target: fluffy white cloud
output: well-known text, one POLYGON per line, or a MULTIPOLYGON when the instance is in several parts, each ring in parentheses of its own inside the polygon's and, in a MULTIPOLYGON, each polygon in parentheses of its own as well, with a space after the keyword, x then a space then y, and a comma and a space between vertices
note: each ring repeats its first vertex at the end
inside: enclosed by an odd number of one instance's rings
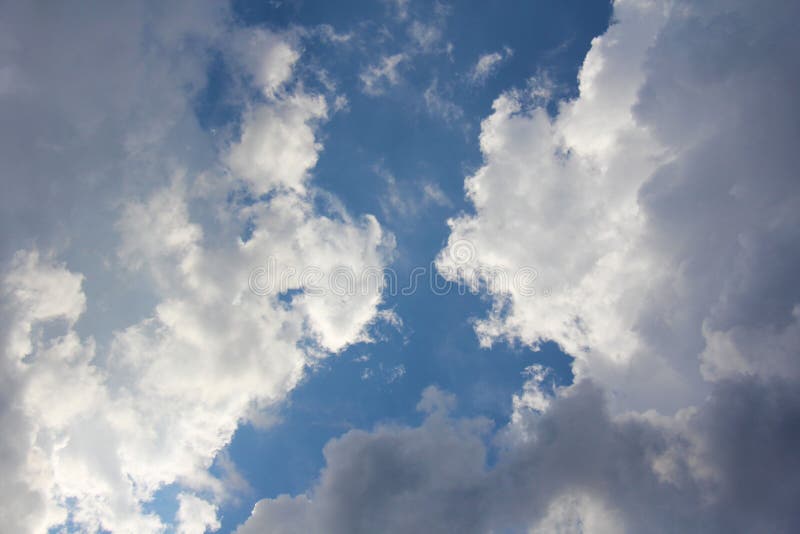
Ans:
POLYGON ((179 506, 176 516, 178 525, 177 530, 177 534, 203 534, 207 532, 213 532, 219 529, 221 524, 217 518, 217 507, 211 503, 191 494, 183 493, 178 496, 179 506))
POLYGON ((228 159, 231 170, 238 176, 248 181, 254 193, 260 195, 280 186, 303 191, 308 170, 315 165, 321 145, 315 141, 313 122, 325 118, 327 114, 325 99, 320 96, 295 95, 288 99, 281 99, 276 102, 257 106, 248 112, 244 118, 241 140, 232 147, 228 159))
POLYGON ((282 36, 270 31, 258 28, 238 32, 234 38, 233 51, 235 59, 239 61, 245 70, 252 79, 252 83, 257 87, 268 97, 273 96, 292 77, 292 70, 300 55, 297 49, 282 36))
MULTIPOLYGON (((326 116, 326 101, 292 83, 292 67, 299 54, 289 41, 264 30, 240 32, 212 8, 214 14, 201 29, 170 26, 153 70, 133 79, 148 88, 147 97, 111 95, 92 103, 76 89, 71 96, 88 114, 65 120, 72 128, 47 133, 57 160, 65 159, 68 179, 80 181, 73 169, 85 169, 97 177, 80 187, 86 198, 62 198, 56 203, 62 212, 99 204, 90 217, 64 215, 65 228, 34 216, 39 227, 30 230, 19 224, 8 229, 11 242, 30 245, 28 234, 47 248, 61 236, 70 238, 51 254, 38 253, 35 245, 4 260, 2 284, 2 359, 0 363, 3 470, 0 511, 5 526, 17 532, 39 532, 69 520, 84 531, 162 532, 162 519, 142 507, 165 484, 177 483, 188 490, 179 498, 178 531, 200 532, 217 527, 216 505, 228 491, 207 469, 241 422, 284 397, 315 359, 369 337, 367 329, 380 315, 381 286, 371 281, 348 277, 344 292, 338 291, 336 273, 356 273, 385 266, 393 242, 371 215, 356 220, 334 205, 319 214, 308 176, 320 150, 315 125, 326 116), (193 133, 182 142, 204 138, 191 117, 192 88, 205 82, 204 64, 174 74, 168 68, 187 44, 170 31, 204 32, 207 44, 240 57, 247 82, 262 93, 255 102, 246 102, 241 132, 221 147, 219 162, 192 151, 210 140, 174 144, 188 122, 193 133), (291 268, 298 274, 266 294, 253 289, 252 272, 274 262, 277 276, 291 268), (106 129, 114 141, 124 140, 125 150, 94 159, 94 128, 106 129), (130 313, 114 284, 120 280, 142 299, 130 313), (169 110, 148 124, 154 103, 170 101, 169 110), (89 268, 81 276, 56 257, 89 268), (105 297, 108 307, 97 310, 94 296, 105 297), (112 187, 106 174, 118 171, 120 180, 112 187), (245 242, 241 229, 249 223, 253 231, 245 242), (314 272, 314 286, 299 274, 314 272), (87 133, 75 140, 72 127, 87 133), (200 500, 193 492, 209 495, 212 501, 200 500), (280 290, 298 290, 292 295, 279 295, 280 290), (220 30, 228 36, 216 42, 220 30)), ((121 72, 150 65, 140 37, 152 14, 144 7, 131 13, 112 12, 107 23, 131 39, 122 43, 121 72)), ((49 23, 68 24, 69 47, 101 58, 115 31, 86 43, 76 37, 92 19, 61 20, 52 12, 30 24, 37 31, 49 23)), ((62 175, 35 163, 19 166, 34 181, 14 180, 14 192, 24 206, 40 187, 57 188, 62 175)), ((13 58, 27 69, 29 79, 79 83, 59 67, 13 58)), ((25 95, 8 96, 39 102, 46 87, 43 82, 25 95)), ((96 76, 80 82, 86 91, 100 91, 96 76)), ((68 98, 47 112, 72 112, 68 98)), ((3 101, 3 114, 13 115, 13 102, 3 101)), ((11 38, 25 39, 25 31, 10 31, 11 38)), ((10 15, 36 18, 40 12, 10 15)))
POLYGON ((486 164, 466 181, 467 194, 477 212, 451 220, 450 245, 470 241, 476 252, 462 265, 449 248, 437 260, 442 271, 455 279, 459 270, 469 276, 484 268, 501 268, 512 274, 527 266, 536 270, 535 295, 516 289, 496 298, 493 314, 478 324, 479 335, 486 345, 499 337, 518 338, 535 347, 541 340, 554 340, 575 357, 577 378, 592 377, 612 390, 617 408, 674 410, 702 400, 709 388, 705 381, 744 372, 798 375, 791 345, 796 329, 797 292, 787 275, 797 266, 797 257, 786 244, 797 237, 794 220, 799 196, 791 176, 797 159, 790 146, 795 136, 785 118, 793 108, 791 68, 781 59, 794 53, 796 46, 776 25, 788 15, 776 7, 761 14, 744 5, 620 1, 615 4, 614 22, 603 36, 596 38, 580 72, 580 97, 561 104, 555 120, 535 105, 538 96, 522 90, 503 94, 495 101, 493 114, 484 121, 480 141, 486 164), (777 57, 770 46, 783 51, 777 57))
POLYGON ((800 420, 797 332, 800 291, 792 275, 800 270, 800 204, 796 89, 800 83, 795 63, 800 45, 789 23, 800 15, 800 6, 784 3, 617 0, 608 32, 594 40, 580 72, 580 96, 560 104, 556 118, 541 107, 542 95, 537 84, 499 96, 479 138, 485 164, 464 185, 476 212, 450 220, 452 234, 437 263, 443 275, 481 287, 498 271, 533 274, 493 297, 492 314, 477 323, 477 333, 486 346, 499 339, 519 340, 533 347, 552 339, 575 358, 576 385, 549 392, 542 369, 535 369, 515 401, 511 422, 494 436, 498 460, 489 466, 485 423, 451 419, 444 410, 435 410, 420 427, 379 427, 370 432, 352 431, 325 446, 326 465, 316 483, 303 494, 262 500, 240 532, 409 532, 483 532, 511 530, 583 532, 665 532, 796 531, 799 519, 792 506, 800 494, 797 424, 800 420))
POLYGON ((234 49, 256 86, 261 89, 265 97, 265 102, 255 103, 244 115, 241 127, 241 138, 231 146, 226 162, 236 176, 245 180, 254 194, 261 195, 275 188, 281 187, 303 192, 309 171, 316 163, 321 144, 316 142, 314 124, 327 117, 327 105, 322 95, 309 95, 299 91, 288 92, 280 90, 291 78, 293 66, 300 54, 280 36, 266 30, 252 30, 244 33, 246 38, 237 41, 234 49))

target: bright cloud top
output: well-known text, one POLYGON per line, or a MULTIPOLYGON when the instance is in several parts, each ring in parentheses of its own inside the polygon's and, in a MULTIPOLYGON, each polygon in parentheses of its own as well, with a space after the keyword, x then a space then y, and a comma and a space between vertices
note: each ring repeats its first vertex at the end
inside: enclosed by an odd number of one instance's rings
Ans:
MULTIPOLYGON (((489 532, 507 529, 536 532, 666 532, 793 531, 798 520, 790 505, 798 496, 796 426, 800 420, 797 341, 800 293, 790 274, 798 271, 798 215, 796 102, 798 41, 784 21, 797 17, 797 7, 738 2, 658 2, 618 0, 608 32, 595 39, 580 71, 578 98, 558 103, 557 117, 547 112, 537 83, 498 96, 479 136, 485 164, 464 182, 475 212, 452 218, 449 242, 436 261, 442 275, 481 287, 492 283, 489 273, 536 266, 536 295, 512 290, 493 297, 492 313, 476 323, 476 332, 487 347, 499 340, 519 341, 535 348, 552 339, 574 357, 575 385, 548 390, 545 371, 533 367, 508 425, 492 434, 482 419, 455 419, 444 409, 432 411, 419 427, 380 426, 368 432, 352 431, 325 446, 326 466, 305 494, 262 500, 240 532, 410 532, 489 532), (489 464, 486 434, 499 450, 499 460, 489 464)), ((433 389, 422 400, 443 394, 433 389)))
POLYGON ((232 28, 233 52, 240 56, 246 77, 263 96, 246 102, 241 131, 222 152, 221 164, 198 174, 186 172, 179 153, 172 154, 174 173, 152 180, 144 194, 117 198, 116 220, 102 221, 119 236, 114 266, 144 280, 156 304, 144 318, 112 333, 106 351, 100 351, 92 335, 82 335, 75 328, 86 308, 85 278, 49 252, 32 249, 18 251, 2 276, 3 419, 4 481, 0 487, 5 527, 17 532, 39 532, 68 521, 84 531, 162 532, 165 527, 157 515, 142 508, 162 486, 175 483, 183 487, 176 518, 178 532, 199 533, 219 528, 216 503, 226 500, 226 485, 207 471, 215 457, 228 442, 241 421, 285 397, 316 359, 368 338, 367 328, 377 317, 381 298, 379 285, 349 296, 307 297, 299 281, 291 298, 256 296, 247 285, 249 271, 268 257, 297 268, 312 264, 326 274, 342 264, 356 271, 385 264, 393 242, 372 216, 356 219, 332 205, 325 215, 316 211, 307 179, 322 146, 316 139, 315 125, 327 117, 326 99, 292 84, 293 66, 299 55, 287 39, 264 30, 241 32, 232 28), (222 206, 212 217, 194 216, 207 202, 222 206), (231 191, 255 199, 244 203, 229 200, 231 191), (253 227, 245 242, 238 231, 246 221, 253 227))
MULTIPOLYGON (((4 238, 0 243, 0 517, 7 531, 213 532, 222 528, 225 508, 246 484, 224 452, 242 423, 262 424, 322 359, 374 338, 376 323, 402 324, 375 278, 355 277, 348 291, 314 291, 343 267, 354 274, 381 270, 394 260, 396 240, 384 225, 424 225, 435 208, 454 208, 455 196, 441 187, 433 172, 404 181, 377 156, 369 175, 380 183, 382 217, 353 215, 313 180, 327 140, 321 129, 357 98, 381 106, 411 98, 421 116, 470 133, 470 109, 454 79, 477 93, 513 53, 496 42, 462 60, 448 37, 449 6, 436 1, 426 13, 416 1, 398 0, 381 6, 395 26, 357 24, 340 35, 330 25, 283 30, 246 26, 223 4, 101 4, 91 9, 8 4, 0 20, 0 158, 6 190, 0 202, 4 238), (315 35, 327 45, 369 48, 353 65, 351 92, 346 96, 302 40, 315 35), (232 78, 225 124, 199 124, 214 68, 232 78), (253 291, 253 272, 268 264, 278 272, 315 273, 313 280, 295 275, 278 291, 253 291), (172 491, 170 516, 155 508, 163 491, 172 491), (453 65, 425 70, 434 56, 453 65), (364 33, 374 30, 377 48, 365 46, 364 33)), ((447 243, 435 259, 439 274, 482 294, 488 310, 471 324, 486 351, 505 342, 538 350, 551 340, 573 358, 574 384, 559 386, 550 368, 528 363, 508 402, 507 424, 459 411, 459 398, 435 386, 421 388, 417 424, 390 422, 344 432, 323 446, 324 466, 312 484, 291 495, 261 495, 238 533, 469 532, 795 532, 800 526, 795 508, 800 496, 800 292, 793 275, 800 271, 800 206, 797 104, 799 42, 793 28, 800 6, 739 0, 616 0, 611 23, 584 56, 574 97, 556 102, 549 73, 532 67, 527 81, 496 96, 478 135, 482 163, 463 182, 470 208, 449 218, 447 243), (493 287, 496 272, 527 274, 526 283, 493 287)), ((421 371, 400 360, 379 369, 382 386, 403 382, 421 371)), ((370 368, 356 382, 370 383, 370 368)))

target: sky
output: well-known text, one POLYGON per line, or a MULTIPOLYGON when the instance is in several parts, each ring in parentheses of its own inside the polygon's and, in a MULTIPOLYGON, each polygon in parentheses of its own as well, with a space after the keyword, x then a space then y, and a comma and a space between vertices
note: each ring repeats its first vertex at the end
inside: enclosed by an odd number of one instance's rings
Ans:
POLYGON ((788 1, 680 0, 425 2, 421 0, 140 2, 63 4, 5 2, 0 10, 0 531, 20 533, 252 533, 463 532, 487 533, 796 532, 800 525, 800 294, 794 275, 800 271, 799 43, 793 28, 800 6, 788 1))

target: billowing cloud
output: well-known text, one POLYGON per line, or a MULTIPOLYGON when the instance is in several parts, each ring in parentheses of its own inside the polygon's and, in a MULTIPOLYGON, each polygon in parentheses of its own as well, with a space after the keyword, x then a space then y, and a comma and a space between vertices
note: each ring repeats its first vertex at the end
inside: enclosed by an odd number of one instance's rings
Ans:
POLYGON ((609 31, 594 40, 580 72, 578 98, 560 103, 555 118, 544 108, 536 84, 500 95, 480 131, 484 165, 464 183, 475 212, 450 220, 451 235, 436 264, 448 278, 486 287, 497 272, 529 275, 493 295, 492 313, 475 324, 482 344, 509 339, 533 347, 552 339, 574 358, 575 385, 548 392, 544 371, 535 368, 515 403, 510 424, 490 434, 485 421, 452 419, 444 409, 433 409, 419 428, 382 426, 370 431, 352 431, 325 446, 326 465, 316 483, 303 494, 262 500, 240 532, 411 532, 565 531, 570 532, 792 532, 800 527, 793 505, 800 493, 797 475, 800 410, 797 340, 800 292, 791 274, 800 271, 797 129, 798 42, 786 20, 796 20, 800 7, 786 3, 716 2, 618 0, 609 31), (499 459, 490 462, 489 438, 499 459))
POLYGON ((191 494, 182 493, 178 496, 179 506, 176 516, 178 526, 177 531, 178 534, 202 534, 215 531, 219 529, 221 525, 217 517, 217 507, 211 503, 191 494))
POLYGON ((718 384, 710 399, 699 411, 686 413, 674 421, 651 414, 611 417, 602 391, 587 380, 559 394, 548 411, 540 415, 532 412, 495 435, 486 419, 454 419, 448 414, 454 399, 437 389, 427 389, 418 407, 428 413, 420 427, 382 426, 369 432, 354 430, 328 443, 324 450, 326 464, 316 485, 305 494, 261 500, 237 534, 324 532, 329 533, 482 532, 667 532, 794 531, 798 522, 792 505, 800 493, 795 449, 800 442, 796 428, 800 415, 800 399, 793 383, 745 379, 718 384), (489 464, 490 448, 498 451, 498 460, 489 464), (493 447, 485 444, 494 435, 493 447), (750 456, 758 450, 758 461, 750 456))
POLYGON ((707 382, 744 373, 798 376, 791 340, 796 335, 798 294, 789 276, 800 259, 787 244, 796 237, 797 187, 793 175, 797 157, 791 147, 796 137, 791 123, 795 70, 783 60, 793 54, 797 45, 777 23, 788 15, 775 6, 763 12, 746 5, 677 3, 669 7, 655 2, 620 1, 615 4, 614 24, 593 43, 580 72, 580 97, 561 104, 555 120, 542 108, 529 106, 538 99, 524 91, 504 93, 495 101, 493 114, 484 121, 480 141, 486 164, 465 182, 467 193, 477 213, 452 220, 450 243, 470 242, 475 252, 464 265, 447 249, 437 261, 443 273, 477 273, 481 267, 498 267, 513 273, 527 266, 536 270, 535 295, 513 290, 496 298, 494 312, 477 326, 480 337, 486 345, 499 338, 516 338, 534 346, 543 340, 555 340, 576 359, 577 378, 590 377, 612 390, 617 408, 674 410, 703 399, 710 387, 707 382))
MULTIPOLYGON (((193 18, 166 20, 161 47, 153 58, 141 34, 162 31, 145 7, 110 13, 96 38, 78 38, 84 31, 97 32, 92 17, 63 18, 47 10, 19 7, 2 20, 18 21, 4 34, 20 42, 10 60, 28 84, 0 100, 3 116, 15 118, 15 105, 33 109, 32 120, 58 119, 60 127, 21 133, 34 139, 12 161, 30 157, 13 183, 20 208, 37 226, 29 228, 23 218, 10 217, 8 255, 3 257, 0 380, 3 386, 0 401, 2 471, 0 514, 5 527, 17 532, 40 532, 67 522, 85 531, 162 532, 166 525, 143 505, 168 483, 182 486, 176 520, 178 532, 201 532, 218 527, 217 507, 229 490, 207 470, 219 451, 228 443, 240 422, 284 398, 316 359, 369 338, 368 326, 380 316, 381 286, 351 276, 386 264, 393 242, 371 215, 356 219, 334 205, 321 213, 308 177, 321 149, 315 129, 327 114, 325 97, 308 93, 293 78, 293 66, 299 54, 289 38, 263 30, 242 30, 230 25, 225 12, 195 4, 203 23, 192 26, 193 18), (237 58, 246 92, 241 130, 225 138, 212 158, 214 142, 195 125, 191 103, 206 76, 204 63, 183 65, 181 52, 199 39, 225 56, 237 58), (87 65, 88 80, 61 67, 58 52, 45 50, 40 57, 25 57, 29 29, 45 31, 52 25, 65 34, 66 54, 85 54, 132 84, 119 94, 87 65), (41 189, 44 208, 52 201, 56 214, 29 214, 41 189), (70 190, 62 198, 48 196, 62 185, 70 190), (52 103, 46 97, 53 86, 60 88, 52 103)), ((28 124, 17 118, 3 122, 2 136, 10 139, 12 127, 28 124)))

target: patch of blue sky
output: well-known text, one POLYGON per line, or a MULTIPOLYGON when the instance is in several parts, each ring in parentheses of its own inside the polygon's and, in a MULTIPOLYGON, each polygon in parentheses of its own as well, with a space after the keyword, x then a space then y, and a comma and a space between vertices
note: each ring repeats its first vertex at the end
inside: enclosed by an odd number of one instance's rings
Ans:
MULTIPOLYGON (((353 216, 372 212, 397 239, 397 256, 392 266, 402 284, 416 266, 426 269, 426 281, 434 258, 448 238, 447 218, 472 209, 463 196, 463 179, 481 165, 478 137, 480 121, 490 113, 492 101, 504 90, 524 87, 532 76, 548 76, 560 99, 576 94, 578 70, 593 37, 602 33, 608 25, 611 8, 609 1, 502 1, 453 3, 444 16, 434 4, 410 3, 408 17, 401 19, 389 3, 305 1, 291 2, 235 2, 235 13, 242 23, 281 29, 329 24, 338 34, 351 34, 351 43, 335 44, 320 38, 304 39, 301 74, 315 84, 315 69, 324 68, 348 102, 346 109, 336 113, 320 128, 324 147, 314 172, 313 185, 334 194, 353 216), (410 55, 398 68, 399 79, 378 96, 365 94, 359 74, 385 56, 399 53, 410 55), (434 50, 415 51, 409 29, 414 21, 435 26, 441 34, 434 50), (469 76, 480 55, 503 51, 503 62, 479 84, 469 76), (431 87, 459 113, 431 113, 423 95, 431 87)), ((322 449, 326 442, 354 428, 370 428, 382 422, 418 424, 422 416, 414 409, 423 389, 432 383, 458 396, 457 416, 489 416, 499 427, 509 420, 512 394, 521 390, 524 368, 536 362, 551 368, 557 384, 572 382, 571 359, 552 344, 544 344, 539 352, 500 343, 489 349, 480 348, 471 320, 486 315, 489 301, 474 294, 436 294, 424 283, 411 295, 388 295, 385 304, 404 321, 399 330, 385 326, 375 343, 359 344, 321 362, 275 413, 275 422, 266 429, 243 424, 227 449, 226 453, 253 489, 221 509, 222 532, 230 532, 248 517, 254 503, 261 498, 301 493, 310 487, 324 464, 322 449)), ((197 119, 207 128, 229 128, 237 121, 227 69, 222 60, 212 63, 209 83, 196 102, 197 119)), ((174 515, 174 507, 155 503, 152 510, 174 515)), ((250 203, 258 200, 232 195, 230 202, 250 203)), ((158 500, 176 497, 173 490, 165 490, 158 500)))

